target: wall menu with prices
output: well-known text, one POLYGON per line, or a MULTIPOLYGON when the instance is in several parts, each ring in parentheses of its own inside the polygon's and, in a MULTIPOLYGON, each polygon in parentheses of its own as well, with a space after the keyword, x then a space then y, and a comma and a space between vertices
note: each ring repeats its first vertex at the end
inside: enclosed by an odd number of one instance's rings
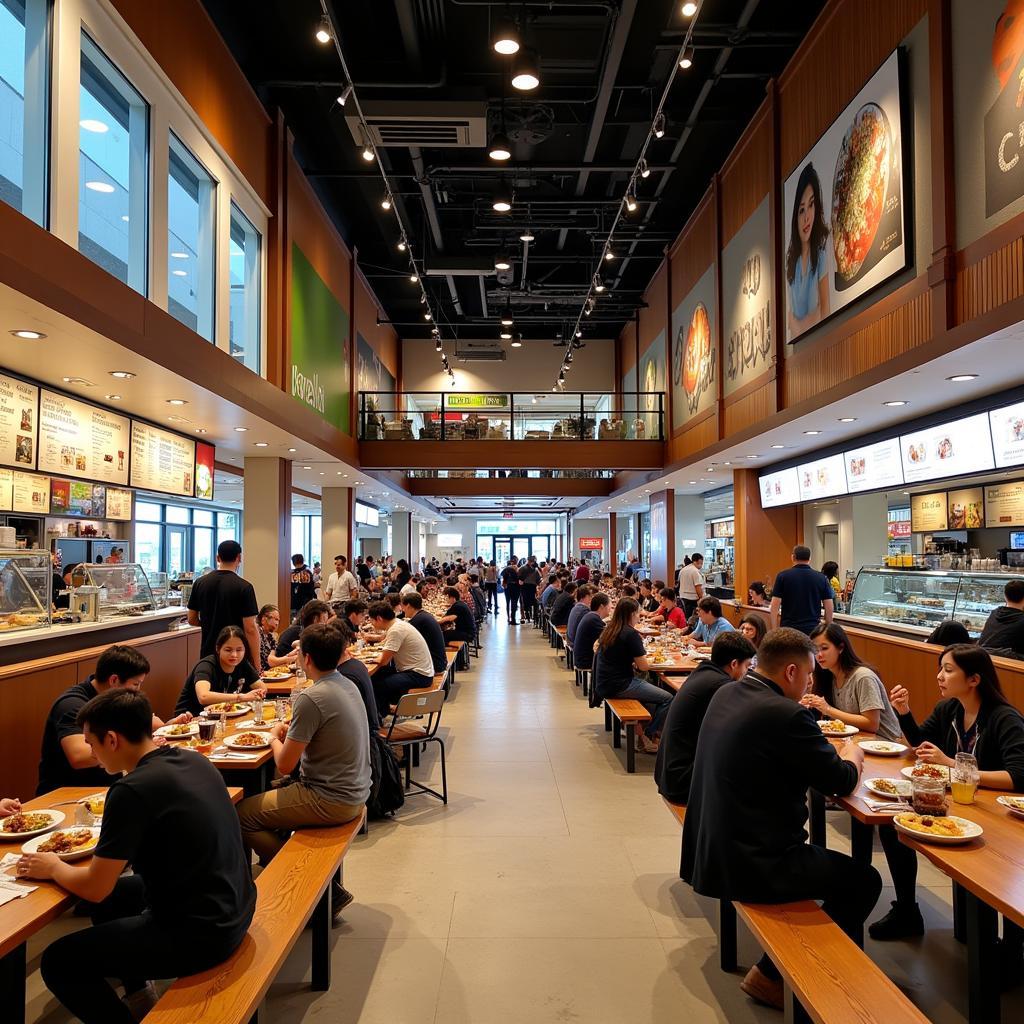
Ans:
POLYGON ((0 464, 14 467, 19 466, 30 468, 35 467, 37 432, 38 388, 29 383, 5 374, 0 374, 0 464))
POLYGON ((944 491, 925 494, 916 494, 911 497, 911 528, 914 533, 947 530, 948 509, 947 495, 944 491))
POLYGON ((194 496, 195 452, 195 441, 138 421, 133 420, 131 426, 131 472, 130 485, 137 488, 190 497, 194 496))
POLYGON ((48 514, 50 510, 50 481, 48 477, 39 475, 13 471, 13 511, 23 513, 48 514))
POLYGON ((40 393, 38 468, 39 472, 123 485, 128 484, 128 452, 131 420, 108 410, 44 389, 40 393))
POLYGON ((805 501, 845 494, 847 493, 847 487, 843 456, 836 455, 812 462, 798 466, 798 478, 801 500, 805 501))
POLYGON ((1024 526, 1024 481, 1004 483, 985 487, 985 527, 1024 526))

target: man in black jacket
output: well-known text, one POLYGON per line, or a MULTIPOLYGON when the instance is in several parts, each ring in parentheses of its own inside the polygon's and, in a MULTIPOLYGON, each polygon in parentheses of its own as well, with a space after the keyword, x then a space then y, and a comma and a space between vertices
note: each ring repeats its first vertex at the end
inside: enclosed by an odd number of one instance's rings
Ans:
POLYGON ((564 583, 561 591, 552 603, 549 618, 552 626, 567 626, 570 613, 576 601, 575 597, 576 587, 575 582, 570 580, 564 583))
MULTIPOLYGON (((823 735, 809 710, 798 704, 811 681, 816 645, 798 630, 783 628, 769 632, 758 651, 758 669, 737 683, 720 688, 709 704, 699 735, 683 835, 682 877, 700 894, 716 898, 761 903, 779 903, 809 899, 824 900, 823 908, 854 941, 861 941, 863 925, 881 893, 881 877, 870 864, 860 864, 847 855, 807 844, 807 792, 810 787, 825 795, 848 795, 858 786, 864 755, 859 746, 846 740, 837 752, 823 735)), ((766 955, 746 975, 740 988, 756 1000, 782 1009, 782 982, 778 971, 766 955)))
POLYGON ((1003 650, 1012 651, 1014 655, 1024 658, 1024 580, 1013 579, 1008 581, 1004 589, 1005 604, 994 609, 988 617, 978 642, 981 647, 994 651, 1003 650))
POLYGON ((519 572, 517 566, 517 559, 513 556, 500 574, 500 578, 506 601, 506 611, 509 624, 517 624, 516 615, 520 597, 520 591, 519 572))
POLYGON ((663 728, 655 769, 655 778, 660 794, 669 802, 684 804, 688 803, 696 748, 701 725, 710 702, 719 689, 744 677, 756 652, 750 642, 736 630, 719 635, 712 644, 710 660, 703 662, 692 672, 672 700, 663 728))
POLYGON ((520 602, 524 621, 533 621, 537 600, 537 588, 541 581, 541 577, 534 558, 532 555, 519 569, 520 594, 520 602))

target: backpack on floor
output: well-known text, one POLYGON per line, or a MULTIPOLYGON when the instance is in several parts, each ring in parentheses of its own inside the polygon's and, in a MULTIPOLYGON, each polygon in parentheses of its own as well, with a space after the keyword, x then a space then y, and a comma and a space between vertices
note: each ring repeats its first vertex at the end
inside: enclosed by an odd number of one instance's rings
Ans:
POLYGON ((392 814, 404 805, 404 780, 399 760, 390 746, 377 733, 371 733, 370 740, 371 782, 371 791, 367 803, 367 813, 370 820, 379 820, 392 814))

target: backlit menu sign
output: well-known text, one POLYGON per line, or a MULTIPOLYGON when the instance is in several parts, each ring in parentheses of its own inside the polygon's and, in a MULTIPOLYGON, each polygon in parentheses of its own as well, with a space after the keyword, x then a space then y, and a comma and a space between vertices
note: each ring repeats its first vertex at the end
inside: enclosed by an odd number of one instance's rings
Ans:
POLYGON ((800 465, 798 471, 800 498, 805 501, 828 497, 847 493, 847 489, 843 455, 836 455, 827 458, 800 465))
POLYGON ((106 518, 110 520, 131 521, 132 491, 109 486, 106 493, 106 518))
POLYGON ((0 464, 32 468, 36 463, 38 388, 26 382, 4 374, 0 374, 0 464))
POLYGON ((953 422, 920 430, 900 437, 900 447, 905 483, 909 483, 994 469, 994 460, 988 413, 983 413, 953 422))
POLYGON ((131 426, 131 486, 142 489, 190 497, 194 496, 195 444, 193 440, 132 419, 131 426))
POLYGON ((195 494, 196 498, 211 500, 214 496, 215 458, 215 446, 202 442, 196 442, 196 461, 195 494))
POLYGON ((790 468, 759 476, 761 503, 763 508, 769 508, 800 502, 799 476, 796 468, 790 468))
POLYGON ((845 470, 848 490, 851 494, 876 489, 899 486, 904 483, 899 440, 895 438, 859 448, 844 453, 845 470))
POLYGON ((13 499, 12 503, 14 512, 42 514, 48 514, 50 509, 50 482, 49 477, 13 471, 13 499))
POLYGON ((989 412, 992 442, 996 466, 1004 467, 1024 464, 1024 402, 989 412))
POLYGON ((602 550, 604 545, 603 537, 581 537, 579 539, 578 546, 580 550, 602 550))
POLYGON ((13 489, 13 471, 8 469, 0 469, 0 511, 12 511, 13 489))
POLYGON ((947 495, 945 491, 926 494, 911 495, 911 528, 914 533, 923 532, 942 531, 947 529, 947 495))
POLYGON ((989 486, 985 487, 985 527, 1024 526, 1024 481, 989 486))
POLYGON ((124 485, 128 484, 128 454, 130 430, 129 419, 102 408, 43 389, 40 395, 38 468, 40 472, 124 485))

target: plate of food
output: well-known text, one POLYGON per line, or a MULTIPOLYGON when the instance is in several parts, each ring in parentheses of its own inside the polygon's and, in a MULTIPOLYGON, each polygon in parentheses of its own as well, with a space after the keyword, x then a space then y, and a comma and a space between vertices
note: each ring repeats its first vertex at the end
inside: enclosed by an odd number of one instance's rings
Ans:
POLYGON ((17 839, 22 840, 43 834, 50 831, 60 825, 66 817, 62 812, 50 809, 41 809, 32 811, 21 811, 0 819, 0 839, 17 839))
POLYGON ((185 740, 193 736, 198 735, 199 730, 198 723, 193 721, 189 723, 182 723, 167 725, 161 727, 154 731, 154 736, 160 736, 168 740, 185 740))
POLYGON ((818 722, 819 727, 823 733, 830 737, 837 736, 851 736, 856 734, 860 731, 856 727, 843 722, 837 719, 823 719, 818 722))
POLYGON ((916 765, 904 767, 901 772, 905 777, 911 779, 920 778, 943 779, 949 786, 950 778, 949 767, 919 762, 916 765))
POLYGON ((1000 795, 996 797, 996 802, 1005 807, 1013 815, 1024 818, 1024 797, 1008 795, 1000 795))
POLYGON ((227 748, 242 750, 250 750, 264 748, 270 746, 270 738, 266 733, 249 731, 238 733, 226 738, 223 743, 227 748))
POLYGON ((80 798, 78 803, 84 805, 94 818, 101 818, 104 814, 106 793, 96 793, 80 798))
POLYGON ((947 816, 943 817, 910 813, 902 813, 894 816, 893 821, 897 830, 919 840, 946 845, 965 843, 983 835, 983 828, 975 822, 955 816, 947 816))
POLYGON ((859 746, 867 753, 884 756, 896 756, 903 753, 908 749, 906 745, 890 741, 869 740, 859 741, 859 746))
POLYGON ((237 728, 241 730, 269 730, 276 722, 273 720, 262 719, 258 721, 250 718, 242 720, 237 723, 237 728))
POLYGON ((233 703, 223 702, 209 705, 203 710, 202 714, 206 716, 219 716, 224 713, 228 718, 237 717, 251 712, 251 705, 248 703, 233 703))
POLYGON ((268 670, 262 674, 262 679, 270 681, 282 681, 291 678, 294 673, 288 666, 278 666, 268 670))
POLYGON ((55 853, 62 861, 71 861, 91 854, 98 844, 101 831, 99 827, 82 826, 69 829, 60 830, 34 838, 22 846, 22 853, 55 853))
POLYGON ((876 778, 864 780, 864 787, 875 795, 892 799, 902 799, 909 798, 912 794, 912 782, 902 779, 876 778))

